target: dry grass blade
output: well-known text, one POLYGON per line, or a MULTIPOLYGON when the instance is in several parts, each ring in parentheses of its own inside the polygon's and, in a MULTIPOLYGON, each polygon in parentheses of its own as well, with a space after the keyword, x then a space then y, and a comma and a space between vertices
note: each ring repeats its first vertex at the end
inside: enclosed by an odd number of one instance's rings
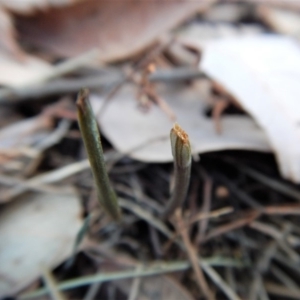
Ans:
POLYGON ((288 204, 276 206, 275 205, 271 206, 264 207, 263 212, 264 214, 273 215, 286 215, 284 214, 291 215, 299 215, 300 213, 300 205, 292 203, 293 204, 288 204))
POLYGON ((49 270, 45 269, 43 273, 43 278, 44 276, 45 283, 50 293, 53 300, 66 300, 66 299, 62 293, 59 290, 56 283, 55 279, 49 270))
POLYGON ((251 216, 247 216, 243 218, 236 220, 224 225, 222 225, 212 230, 205 236, 203 240, 201 240, 201 243, 205 242, 213 238, 221 235, 236 229, 240 228, 249 224, 254 220, 261 214, 255 211, 254 212, 249 215, 251 216))
POLYGON ((225 207, 207 213, 201 212, 189 220, 189 225, 191 225, 196 222, 201 220, 213 218, 217 218, 224 215, 232 213, 235 210, 231 207, 225 207))
POLYGON ((230 287, 221 277, 213 268, 206 263, 202 261, 199 261, 200 266, 211 279, 226 295, 230 300, 241 300, 241 299, 230 287))
POLYGON ((295 200, 300 201, 300 192, 292 186, 283 182, 269 177, 255 170, 244 165, 234 164, 238 169, 254 179, 255 179, 276 191, 295 199, 295 200))
MULTIPOLYGON (((139 277, 138 277, 134 279, 132 284, 128 298, 128 300, 135 300, 137 299, 141 282, 141 278, 139 277)), ((138 265, 136 269, 137 272, 142 269, 142 266, 140 265, 138 265)))
MULTIPOLYGON (((107 282, 121 279, 143 277, 156 275, 182 271, 189 269, 191 265, 189 261, 164 262, 162 261, 157 263, 149 265, 147 267, 143 267, 139 270, 135 269, 117 272, 112 272, 92 275, 64 281, 64 282, 58 284, 59 290, 66 290, 88 285, 95 283, 107 282)), ((244 265, 239 262, 235 261, 231 259, 226 259, 218 257, 214 258, 206 258, 202 261, 209 265, 222 266, 228 266, 243 267, 244 265)), ((48 293, 46 288, 41 288, 41 289, 19 296, 19 300, 31 299, 39 297, 48 293)))
MULTIPOLYGON (((223 215, 225 215, 230 213, 234 210, 233 209, 232 207, 226 207, 221 209, 213 211, 207 214, 202 212, 199 214, 195 216, 184 225, 181 229, 190 227, 192 224, 200 220, 204 219, 217 218, 223 215)), ((176 239, 179 234, 179 231, 171 236, 169 241, 166 245, 165 250, 169 247, 174 240, 176 241, 176 239)), ((199 241, 200 242, 201 242, 200 238, 199 241)))
POLYGON ((198 284, 200 289, 204 294, 206 298, 210 300, 215 298, 210 290, 203 273, 200 267, 199 266, 199 259, 197 255, 196 250, 192 244, 188 235, 188 231, 182 218, 180 209, 179 209, 175 212, 176 224, 177 228, 181 235, 189 258, 196 275, 197 281, 198 284))
POLYGON ((121 214, 116 195, 113 189, 111 188, 107 172, 105 168, 104 158, 99 131, 96 120, 89 102, 88 98, 89 94, 88 90, 84 89, 79 92, 77 103, 79 124, 82 135, 95 180, 99 200, 102 206, 105 210, 113 219, 117 221, 121 219, 121 214))
MULTIPOLYGON (((277 241, 278 245, 282 251, 286 253, 290 258, 290 259, 296 263, 300 262, 300 257, 298 253, 288 245, 291 240, 291 236, 290 235, 289 240, 287 239, 290 229, 291 226, 288 224, 285 225, 286 229, 283 233, 277 230, 276 228, 264 223, 256 221, 254 221, 254 222, 250 224, 250 227, 259 231, 272 237, 277 241)), ((292 240, 294 243, 295 239, 293 236, 292 240)))
POLYGON ((292 290, 288 288, 281 285, 278 285, 278 283, 274 284, 276 283, 267 282, 269 283, 265 283, 265 287, 268 293, 280 297, 285 297, 282 299, 300 299, 300 290, 292 290))
MULTIPOLYGON (((145 210, 144 210, 138 205, 128 200, 123 198, 119 198, 119 200, 120 206, 129 210, 139 217, 147 222, 158 230, 162 233, 167 237, 171 239, 174 237, 174 233, 168 229, 168 227, 161 221, 145 210)), ((179 246, 183 246, 177 241, 176 241, 179 246)))
POLYGON ((298 285, 294 280, 281 269, 280 268, 273 265, 274 266, 271 266, 270 270, 274 276, 275 277, 287 287, 292 290, 299 290, 299 286, 298 285))
MULTIPOLYGON (((212 185, 212 181, 210 178, 206 178, 204 185, 204 197, 203 195, 204 201, 202 211, 203 213, 208 214, 210 210, 211 206, 211 201, 212 185)), ((207 229, 209 221, 209 218, 205 218, 207 219, 202 219, 199 223, 199 240, 203 239, 205 233, 207 229)))

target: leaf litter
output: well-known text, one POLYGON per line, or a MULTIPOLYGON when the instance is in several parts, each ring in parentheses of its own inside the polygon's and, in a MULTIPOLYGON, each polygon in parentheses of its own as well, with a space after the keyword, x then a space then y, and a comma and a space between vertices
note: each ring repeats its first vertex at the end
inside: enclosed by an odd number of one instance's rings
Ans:
POLYGON ((1 268, 0 275, 1 279, 0 290, 0 296, 18 292, 40 276, 42 272, 42 268, 52 268, 58 265, 67 258, 71 254, 73 242, 82 222, 80 216, 81 210, 78 197, 74 190, 69 190, 69 195, 53 195, 34 194, 30 193, 15 200, 12 204, 8 205, 1 210, 0 232, 1 244, 0 264, 1 268), (18 272, 12 272, 15 268, 18 272))
MULTIPOLYGON (((227 149, 250 149, 264 151, 269 151, 270 148, 264 134, 258 126, 249 117, 243 116, 224 116, 221 121, 223 130, 222 134, 218 134, 215 130, 214 121, 205 115, 205 111, 209 109, 209 105, 203 96, 203 88, 198 85, 187 87, 183 85, 172 85, 170 86, 162 85, 159 89, 158 93, 174 112, 177 121, 189 134, 193 153, 202 153, 227 149), (247 135, 243 134, 247 131, 247 135)), ((100 127, 104 134, 119 152, 126 153, 136 159, 149 162, 167 162, 172 161, 172 156, 167 133, 173 122, 156 106, 152 106, 147 113, 138 109, 138 103, 136 99, 136 90, 134 86, 127 85, 122 88, 120 92, 116 95, 108 105, 103 114, 99 119, 100 127)), ((100 110, 105 98, 95 94, 91 96, 91 101, 95 111, 100 110)))
POLYGON ((300 76, 300 56, 299 45, 294 40, 284 37, 268 35, 250 38, 220 40, 207 45, 204 51, 204 55, 200 67, 203 71, 223 85, 255 119, 266 133, 271 146, 274 150, 283 176, 295 182, 300 182, 300 156, 298 124, 299 120, 299 110, 298 99, 300 95, 300 89, 298 83, 300 76))
POLYGON ((53 9, 35 15, 31 18, 21 18, 17 19, 18 30, 20 37, 53 53, 64 57, 68 57, 80 54, 92 48, 97 47, 99 51, 99 57, 101 61, 108 62, 127 58, 138 53, 155 42, 164 33, 196 12, 206 8, 214 1, 196 2, 190 1, 174 2, 166 0, 159 3, 151 1, 125 2, 121 1, 101 1, 89 0, 87 1, 80 1, 72 6, 59 9, 53 9), (166 13, 172 15, 172 18, 165 18, 166 13), (46 33, 47 39, 43 38, 46 33), (77 35, 81 36, 80 40, 77 35))
POLYGON ((116 4, 93 1, 1 1, 0 31, 1 41, 0 96, 2 115, 8 119, 0 130, 2 151, 0 182, 1 187, 0 230, 6 237, 0 239, 0 278, 13 279, 1 282, 0 295, 28 299, 49 293, 52 297, 71 299, 199 299, 217 299, 258 299, 297 298, 299 276, 299 187, 281 178, 272 152, 276 153, 282 175, 297 182, 297 135, 287 124, 297 125, 297 86, 293 80, 297 75, 297 41, 283 35, 298 36, 283 22, 299 15, 295 1, 276 1, 262 13, 260 1, 247 1, 243 3, 183 2, 177 5, 166 1, 159 6, 154 3, 116 4), (92 101, 104 138, 102 142, 111 181, 119 197, 124 216, 121 224, 111 223, 97 204, 88 161, 85 157, 75 115, 74 95, 83 85, 92 88, 92 101), (167 136, 175 118, 187 132, 191 140, 194 156, 189 194, 180 217, 164 221, 158 217, 168 200, 172 183, 171 150, 167 136), (259 116, 252 106, 257 102, 257 88, 262 85, 278 96, 269 108, 259 108, 259 116), (271 129, 261 121, 272 117, 277 120, 271 129), (243 69, 247 75, 252 69, 254 76, 241 81, 243 69), (278 31, 281 35, 269 37, 268 31, 278 31), (90 219, 88 225, 82 226, 82 216, 90 219), (39 232, 39 238, 30 239, 31 232, 39 232), (67 95, 72 100, 66 105, 62 98, 67 95), (274 116, 274 102, 281 107, 274 116), (30 264, 30 271, 19 271, 30 264), (39 210, 29 203, 38 203, 39 210), (276 129, 277 136, 269 133, 276 129))

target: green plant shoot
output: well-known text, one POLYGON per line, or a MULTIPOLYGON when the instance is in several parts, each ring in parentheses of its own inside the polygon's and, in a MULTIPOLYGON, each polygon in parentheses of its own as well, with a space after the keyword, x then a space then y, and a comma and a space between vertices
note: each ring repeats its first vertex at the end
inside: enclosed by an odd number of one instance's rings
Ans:
POLYGON ((90 163, 91 167, 97 190, 98 198, 101 205, 104 210, 116 221, 121 220, 121 214, 116 195, 110 184, 107 172, 105 166, 103 151, 101 143, 100 134, 98 127, 97 122, 89 102, 89 93, 88 89, 83 89, 78 93, 77 103, 77 107, 79 126, 90 163))

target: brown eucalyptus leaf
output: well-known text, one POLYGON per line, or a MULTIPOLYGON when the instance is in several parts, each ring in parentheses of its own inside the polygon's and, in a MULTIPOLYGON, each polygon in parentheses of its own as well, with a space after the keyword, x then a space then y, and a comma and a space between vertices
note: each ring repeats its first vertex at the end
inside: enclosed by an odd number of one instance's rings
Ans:
MULTIPOLYGON (((28 15, 41 10, 45 11, 51 7, 61 7, 67 5, 74 4, 74 2, 83 1, 86 0, 0 0, 0 50, 4 52, 5 55, 11 55, 7 59, 11 60, 12 58, 18 62, 24 62, 27 56, 23 49, 20 47, 16 39, 17 35, 14 25, 13 17, 11 13, 15 13, 24 15, 28 15)), ((5 74, 2 69, 0 73, 5 74)))
POLYGON ((108 62, 123 59, 134 55, 144 49, 155 41, 163 34, 202 9, 207 7, 215 0, 203 1, 190 1, 186 0, 180 1, 167 0, 159 1, 109 1, 87 0, 73 5, 73 6, 61 8, 55 8, 39 13, 27 18, 18 18, 17 22, 19 35, 21 39, 32 44, 43 48, 57 55, 67 57, 78 55, 92 48, 99 48, 100 60, 108 62))
POLYGON ((0 0, 0 6, 2 6, 6 9, 15 13, 24 14, 29 14, 35 12, 33 11, 42 10, 46 10, 52 7, 61 7, 73 4, 76 2, 81 1, 86 1, 84 0, 0 0))

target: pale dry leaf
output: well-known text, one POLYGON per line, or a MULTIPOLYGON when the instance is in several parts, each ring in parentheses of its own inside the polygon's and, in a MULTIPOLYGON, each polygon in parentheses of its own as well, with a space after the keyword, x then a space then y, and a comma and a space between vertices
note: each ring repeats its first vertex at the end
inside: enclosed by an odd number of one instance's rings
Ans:
POLYGON ((0 129, 0 151, 11 149, 11 150, 15 150, 18 148, 29 147, 35 144, 35 143, 48 136, 52 128, 53 124, 52 117, 45 115, 41 115, 39 116, 30 118, 23 120, 17 122, 0 129))
POLYGON ((199 49, 208 42, 222 38, 236 37, 243 36, 255 36, 260 34, 265 31, 261 25, 257 24, 239 24, 239 26, 233 23, 229 23, 219 22, 215 23, 205 22, 197 23, 192 23, 182 27, 176 34, 177 42, 189 47, 192 47, 196 45, 199 49))
POLYGON ((180 1, 167 0, 159 1, 105 1, 87 0, 83 2, 75 4, 70 7, 49 10, 35 15, 29 18, 17 18, 18 30, 20 38, 32 44, 43 48, 60 56, 68 57, 78 55, 97 46, 100 52, 100 60, 108 62, 127 58, 136 54, 150 45, 169 30, 177 25, 200 10, 209 7, 214 0, 204 1, 190 1, 186 0, 180 1))
POLYGON ((262 5, 257 8, 257 13, 260 18, 274 30, 279 33, 284 34, 290 35, 300 39, 300 11, 296 11, 286 10, 270 6, 262 5))
POLYGON ((22 14, 30 14, 38 10, 43 10, 43 11, 51 8, 52 7, 61 7, 70 5, 80 1, 86 1, 84 0, 0 0, 0 7, 2 6, 6 9, 15 13, 22 14))
POLYGON ((211 21, 209 22, 214 22, 214 26, 217 22, 228 22, 235 23, 239 22, 242 18, 244 18, 249 14, 249 10, 250 10, 248 5, 244 3, 230 3, 227 2, 223 3, 219 3, 211 8, 205 12, 203 16, 204 20, 211 21))
POLYGON ((257 4, 267 4, 271 5, 275 7, 284 8, 282 9, 299 10, 300 8, 300 2, 297 0, 259 0, 247 0, 247 2, 257 4))
POLYGON ((68 258, 71 254, 75 238, 82 224, 80 216, 81 211, 79 198, 73 189, 70 188, 69 194, 59 195, 33 193, 27 194, 13 202, 1 207, 0 222, 0 297, 7 295, 12 295, 19 291, 25 287, 40 276, 43 268, 52 269, 68 258))
POLYGON ((215 80, 221 84, 238 100, 241 105, 257 122, 265 132, 272 148, 276 155, 281 173, 284 177, 299 183, 300 179, 300 101, 300 48, 298 43, 290 38, 274 35, 262 35, 257 37, 225 39, 206 44, 200 68, 215 80))
MULTIPOLYGON (((190 292, 186 289, 176 280, 168 276, 156 276, 154 277, 141 278, 140 284, 138 288, 137 297, 136 299, 143 300, 190 300, 194 299, 190 292)), ((114 283, 125 293, 129 295, 131 285, 129 280, 122 280, 114 283)))
POLYGON ((0 6, 0 48, 1 52, 3 52, 7 55, 11 55, 11 57, 20 61, 22 61, 25 55, 23 51, 19 46, 16 40, 16 33, 15 28, 14 28, 12 19, 9 13, 0 6))
POLYGON ((46 62, 38 58, 24 54, 22 60, 17 60, 13 57, 2 52, 0 52, 0 85, 3 85, 11 87, 20 87, 29 85, 35 83, 40 83, 48 74, 52 74, 53 67, 46 62))
MULTIPOLYGON (((222 135, 216 132, 213 120, 205 115, 207 105, 202 96, 203 90, 197 85, 193 87, 181 85, 160 85, 157 90, 158 95, 163 98, 174 112, 180 125, 189 135, 193 153, 199 153, 229 149, 240 149, 266 151, 270 150, 264 134, 251 118, 244 116, 224 116, 221 121, 222 131, 222 135)), ((100 126, 103 134, 107 137, 117 150, 123 153, 131 152, 128 154, 134 158, 142 161, 151 162, 163 162, 172 161, 172 157, 169 136, 169 132, 173 125, 163 111, 157 106, 153 105, 147 113, 142 112, 138 108, 138 104, 136 98, 136 89, 132 86, 128 85, 123 87, 119 93, 112 99, 101 116, 100 120, 100 126)), ((103 98, 94 94, 90 97, 94 110, 97 112, 103 103, 103 98)))

